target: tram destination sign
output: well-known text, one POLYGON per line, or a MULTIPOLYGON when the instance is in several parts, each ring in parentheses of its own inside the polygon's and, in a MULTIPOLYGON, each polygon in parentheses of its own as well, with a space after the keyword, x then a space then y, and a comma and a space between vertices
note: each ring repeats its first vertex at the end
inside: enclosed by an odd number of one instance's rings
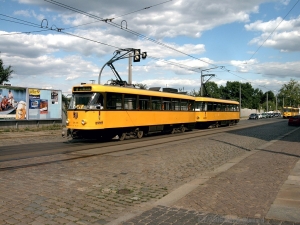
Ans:
POLYGON ((88 87, 75 87, 74 86, 73 91, 91 91, 92 89, 92 87, 90 86, 86 86, 88 87))

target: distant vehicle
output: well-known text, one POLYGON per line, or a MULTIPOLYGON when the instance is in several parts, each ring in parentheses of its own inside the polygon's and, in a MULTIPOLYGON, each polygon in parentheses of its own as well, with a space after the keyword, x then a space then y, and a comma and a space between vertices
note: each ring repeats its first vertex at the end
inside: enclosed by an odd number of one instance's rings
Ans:
POLYGON ((268 118, 268 117, 267 113, 263 113, 261 114, 262 118, 268 118))
POLYGON ((258 114, 254 113, 253 113, 249 115, 249 120, 252 119, 258 119, 258 114))
POLYGON ((298 115, 299 113, 299 108, 289 107, 284 107, 283 110, 283 118, 288 118, 292 116, 298 115))
POLYGON ((258 119, 262 119, 262 114, 256 114, 258 115, 258 119))
POLYGON ((296 115, 296 116, 289 117, 288 124, 290 126, 300 126, 300 115, 296 115))
POLYGON ((274 117, 281 117, 281 114, 279 113, 274 113, 274 117))

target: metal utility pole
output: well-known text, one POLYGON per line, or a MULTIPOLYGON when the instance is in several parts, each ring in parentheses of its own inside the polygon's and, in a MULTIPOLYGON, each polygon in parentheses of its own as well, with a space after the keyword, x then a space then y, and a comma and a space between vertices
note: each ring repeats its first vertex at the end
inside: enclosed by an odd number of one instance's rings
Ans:
POLYGON ((276 97, 276 113, 278 109, 277 108, 277 94, 276 97))
POLYGON ((215 74, 204 74, 203 76, 203 71, 206 71, 217 68, 219 67, 213 67, 215 68, 204 69, 206 70, 201 70, 201 82, 200 91, 200 95, 203 96, 203 94, 204 84, 210 80, 214 75, 215 77, 215 74), (205 83, 204 81, 204 77, 206 76, 210 76, 210 77, 205 83))
POLYGON ((266 97, 267 102, 266 103, 266 107, 267 113, 269 111, 268 108, 268 92, 265 94, 267 94, 266 97))
POLYGON ((133 54, 131 53, 129 53, 129 59, 128 57, 129 62, 128 69, 128 84, 131 85, 132 83, 132 58, 133 54))

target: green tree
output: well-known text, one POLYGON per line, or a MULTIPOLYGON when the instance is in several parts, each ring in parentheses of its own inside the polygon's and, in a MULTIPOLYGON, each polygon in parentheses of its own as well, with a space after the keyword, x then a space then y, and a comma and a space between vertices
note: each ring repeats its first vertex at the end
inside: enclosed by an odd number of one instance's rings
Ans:
POLYGON ((146 84, 138 83, 136 84, 135 85, 135 86, 140 88, 141 89, 147 89, 148 88, 146 84))
POLYGON ((196 91, 194 88, 192 91, 187 94, 191 96, 197 97, 201 96, 200 90, 196 91))
POLYGON ((67 110, 69 106, 70 100, 70 98, 69 98, 63 94, 62 95, 62 103, 63 103, 62 107, 63 105, 62 109, 66 116, 67 116, 67 110))
POLYGON ((223 99, 229 99, 233 100, 238 101, 240 100, 240 91, 241 89, 241 106, 242 108, 246 108, 259 109, 260 107, 260 100, 262 93, 259 89, 254 89, 250 83, 241 83, 237 81, 231 82, 228 81, 225 87, 223 86, 220 87, 220 92, 223 99))
POLYGON ((14 71, 11 68, 11 66, 8 66, 6 69, 4 66, 3 61, 0 57, 0 84, 3 84, 3 82, 8 82, 11 77, 11 75, 14 71))
POLYGON ((279 91, 278 98, 282 99, 284 102, 284 106, 287 106, 298 107, 300 102, 300 86, 298 82, 295 80, 293 79, 292 78, 288 84, 284 84, 280 90, 279 91))
POLYGON ((215 82, 209 81, 210 82, 206 82, 204 86, 204 94, 205 92, 204 96, 215 98, 221 98, 221 94, 220 89, 216 83, 215 82))

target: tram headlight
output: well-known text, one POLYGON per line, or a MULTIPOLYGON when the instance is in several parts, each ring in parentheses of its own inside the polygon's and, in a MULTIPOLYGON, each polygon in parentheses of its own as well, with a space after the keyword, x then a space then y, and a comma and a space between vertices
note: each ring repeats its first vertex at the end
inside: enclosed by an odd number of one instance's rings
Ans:
POLYGON ((81 122, 82 125, 85 125, 86 123, 87 122, 83 119, 81 122))
POLYGON ((69 125, 69 120, 67 118, 66 123, 66 125, 69 125))

